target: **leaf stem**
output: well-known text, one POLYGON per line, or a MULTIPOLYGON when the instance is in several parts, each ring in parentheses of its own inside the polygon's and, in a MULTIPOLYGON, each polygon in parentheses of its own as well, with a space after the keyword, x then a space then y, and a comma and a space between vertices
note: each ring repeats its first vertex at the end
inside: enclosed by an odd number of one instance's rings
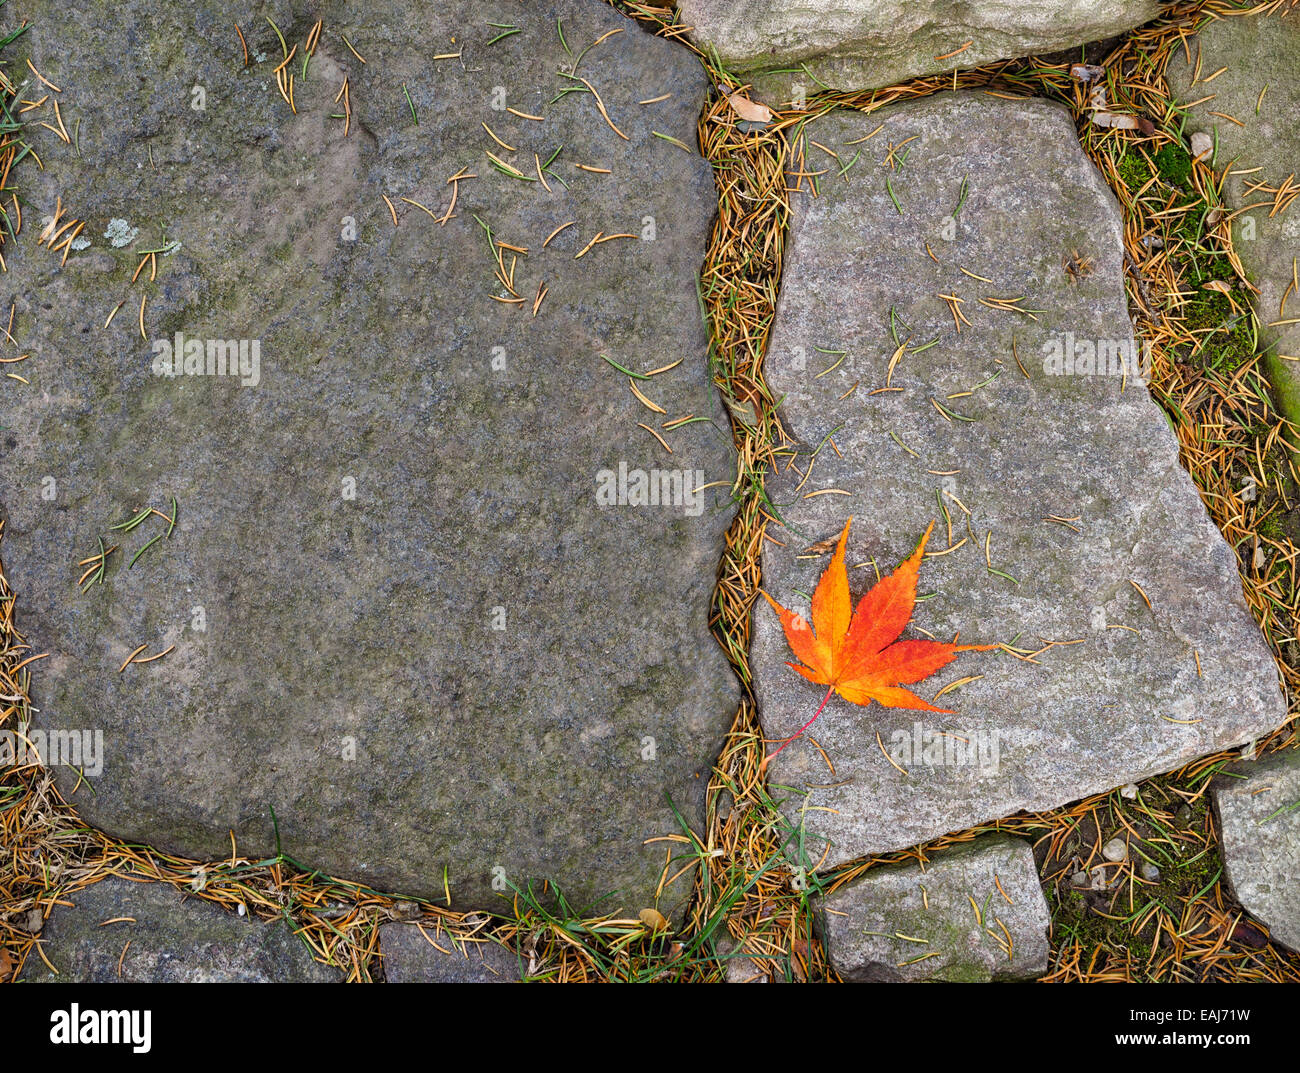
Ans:
POLYGON ((764 764, 770 763, 773 758, 789 744, 801 736, 823 712, 834 690, 833 683, 829 688, 819 707, 811 718, 792 736, 784 740, 777 749, 766 757, 764 764))

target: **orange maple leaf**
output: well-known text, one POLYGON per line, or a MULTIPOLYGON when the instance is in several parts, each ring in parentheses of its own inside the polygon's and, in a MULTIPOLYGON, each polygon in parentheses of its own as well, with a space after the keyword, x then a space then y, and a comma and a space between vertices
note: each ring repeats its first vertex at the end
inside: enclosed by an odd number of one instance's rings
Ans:
POLYGON ((820 579, 812 599, 812 623, 778 604, 765 592, 761 593, 778 615, 793 654, 803 663, 786 664, 811 682, 829 686, 824 700, 812 718, 770 756, 768 760, 803 733, 819 716, 834 692, 854 704, 866 706, 875 701, 886 707, 905 708, 952 714, 950 710, 935 707, 902 686, 918 683, 952 662, 960 651, 992 649, 996 645, 958 645, 925 640, 897 640, 913 615, 921 559, 934 525, 933 520, 910 557, 863 595, 853 613, 844 558, 851 518, 844 527, 831 562, 820 579))

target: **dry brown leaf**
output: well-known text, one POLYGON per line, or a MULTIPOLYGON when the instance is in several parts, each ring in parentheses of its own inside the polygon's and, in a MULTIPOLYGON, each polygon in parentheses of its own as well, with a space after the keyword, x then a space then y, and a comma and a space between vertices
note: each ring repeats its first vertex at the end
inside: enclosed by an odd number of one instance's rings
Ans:
POLYGON ((667 930, 669 923, 665 917, 657 910, 653 908, 645 908, 640 911, 638 915, 642 923, 648 928, 653 931, 667 930))
POLYGON ((741 94, 733 93, 727 98, 732 108, 742 120, 753 122, 766 123, 771 121, 773 114, 771 109, 767 106, 750 100, 741 94))

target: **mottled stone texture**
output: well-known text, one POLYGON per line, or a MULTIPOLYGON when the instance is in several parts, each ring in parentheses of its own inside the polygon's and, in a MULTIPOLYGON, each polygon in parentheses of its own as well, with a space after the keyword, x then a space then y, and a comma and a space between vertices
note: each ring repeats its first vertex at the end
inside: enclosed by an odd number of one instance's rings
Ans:
POLYGON ((1219 819, 1220 843, 1226 876, 1234 896, 1249 913, 1268 926, 1272 939, 1300 953, 1300 754, 1293 750, 1250 763, 1240 764, 1217 777, 1213 793, 1219 819))
POLYGON ((53 81, 75 148, 42 127, 31 132, 46 169, 22 166, 25 225, 0 291, 29 359, 26 387, 9 379, 0 478, 7 568, 40 663, 33 694, 45 726, 104 730, 104 770, 72 798, 85 819, 119 836, 202 857, 228 854, 232 829, 243 853, 266 854, 277 846, 309 866, 390 889, 451 896, 457 906, 500 906, 511 885, 550 878, 579 910, 612 891, 604 910, 651 901, 664 859, 645 839, 678 829, 668 797, 698 826, 707 772, 736 705, 737 688, 706 621, 729 510, 732 441, 710 380, 695 284, 716 202, 709 168, 693 147, 707 80, 687 49, 651 36, 598 0, 319 5, 131 2, 112 8, 14 0, 2 16, 33 24, 13 49, 53 81), (256 376, 157 375, 153 344, 176 337, 257 342, 256 376), (34 240, 58 199, 92 245, 61 260, 34 240), (128 570, 129 559, 167 524, 155 516, 127 534, 108 529, 146 504, 168 513, 179 502, 178 526, 128 570), (116 546, 104 584, 79 594, 75 583, 99 539, 116 546), (265 13, 294 44, 294 114, 275 86, 281 47, 265 13), (667 471, 669 506, 635 506, 637 471, 667 471), (653 414, 603 356, 640 373, 681 362, 639 386, 667 414, 653 414), (623 501, 599 501, 601 473, 626 467, 623 501), (671 455, 644 428, 692 414, 705 419, 664 433, 671 455), (532 179, 550 161, 549 188, 497 171, 489 152, 532 179), (179 241, 172 252, 130 282, 144 251, 179 241), (122 248, 103 237, 115 218, 139 234, 122 248), (325 25, 304 78, 303 48, 318 15, 325 25), (117 670, 143 643, 166 659, 117 670), (240 23, 253 58, 246 68, 234 23, 240 23), (495 276, 496 253, 521 302, 495 276))
MULTIPOLYGON (((1178 458, 1175 436, 1134 369, 1118 206, 1079 146, 1067 112, 1049 103, 942 94, 870 115, 834 114, 810 125, 807 136, 856 166, 822 177, 820 198, 796 195, 783 287, 766 362, 768 381, 799 452, 766 487, 784 526, 770 525, 762 563, 764 589, 801 613, 830 555, 805 549, 836 534, 855 516, 846 556, 854 598, 909 554, 930 521, 936 521, 909 636, 1013 646, 1017 651, 969 652, 916 689, 928 699, 947 684, 974 677, 937 701, 954 715, 851 705, 835 696, 812 731, 826 757, 808 740, 792 743, 773 761, 771 778, 786 789, 788 815, 806 828, 809 860, 824 866, 913 844, 1027 809, 1046 809, 1154 774, 1270 730, 1286 718, 1274 661, 1244 603, 1235 558, 1208 516, 1178 458), (906 164, 893 172, 878 163, 909 138, 906 164), (1065 264, 1074 254, 1091 261, 1091 271, 1073 282, 1065 264), (951 295, 969 322, 959 326, 942 295, 951 295), (1103 368, 1129 368, 1130 376, 1096 374, 1099 351, 1103 368), (1017 298, 1013 313, 982 302, 1017 298), (910 340, 891 375, 890 359, 910 340)), ((753 668, 764 730, 773 741, 790 735, 815 712, 824 692, 786 667, 789 651, 775 614, 761 602, 754 612, 753 668)), ((832 159, 809 144, 809 171, 832 159)))
POLYGON ((386 982, 391 983, 502 983, 520 981, 520 967, 518 957, 500 945, 490 942, 454 942, 448 934, 410 924, 392 923, 380 928, 380 946, 386 982))
POLYGON ((1231 227, 1234 247, 1259 293, 1256 304, 1265 363, 1280 408, 1290 420, 1300 423, 1300 294, 1292 287, 1296 261, 1300 256, 1300 201, 1292 197, 1289 207, 1274 215, 1274 195, 1247 184, 1276 188, 1300 171, 1300 9, 1282 15, 1229 17, 1212 21, 1182 49, 1172 54, 1167 75, 1174 98, 1196 103, 1187 109, 1186 133, 1212 133, 1216 145, 1209 162, 1220 176, 1226 171, 1225 204, 1234 217, 1220 226, 1231 227))
POLYGON ((810 95, 827 87, 838 90, 873 89, 920 76, 1073 47, 1121 33, 1155 17, 1160 8, 1156 0, 981 0, 961 4, 946 0, 680 0, 680 22, 693 27, 691 37, 700 45, 715 50, 725 65, 754 79, 760 91, 786 100, 799 87, 810 95))
POLYGON ((305 944, 284 921, 266 922, 237 915, 196 897, 185 897, 166 883, 136 883, 113 877, 68 896, 74 907, 56 906, 39 938, 45 956, 59 972, 53 974, 34 951, 26 960, 20 979, 31 982, 111 983, 116 982, 206 983, 341 982, 342 972, 317 962, 305 944))
POLYGON ((874 868, 853 884, 820 901, 824 934, 834 969, 847 980, 905 982, 932 981, 965 982, 1030 979, 1047 972, 1050 914, 1040 885, 1032 850, 1027 842, 1003 836, 989 836, 936 855, 927 866, 913 865, 874 868))

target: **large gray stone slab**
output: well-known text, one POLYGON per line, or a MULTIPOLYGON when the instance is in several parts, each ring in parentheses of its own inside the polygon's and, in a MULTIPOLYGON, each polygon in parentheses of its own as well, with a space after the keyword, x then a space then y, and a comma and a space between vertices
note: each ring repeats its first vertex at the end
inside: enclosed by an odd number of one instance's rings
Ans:
POLYGON ((284 921, 267 922, 240 916, 197 898, 186 898, 168 884, 134 882, 112 877, 68 896, 74 907, 58 906, 53 910, 39 939, 45 956, 58 972, 53 974, 35 951, 27 957, 20 979, 31 982, 95 983, 132 982, 192 983, 340 982, 341 971, 317 962, 306 945, 284 921))
POLYGON ((785 99, 800 89, 808 96, 824 90, 866 90, 945 71, 1074 47, 1121 33, 1153 18, 1160 12, 1157 0, 1052 0, 1030 4, 1012 0, 979 0, 959 4, 946 0, 680 0, 680 22, 693 28, 690 37, 703 47, 714 49, 728 68, 752 77, 763 92, 785 99))
MULTIPOLYGON (((944 685, 975 677, 936 702, 956 715, 852 705, 835 696, 812 731, 835 770, 809 740, 792 743, 773 761, 770 777, 786 789, 788 814, 807 829, 809 863, 825 866, 906 846, 1024 810, 1046 809, 1145 777, 1268 731, 1287 715, 1273 659, 1244 603, 1235 560, 1183 471, 1171 427, 1136 375, 1087 375, 1089 350, 1133 353, 1124 289, 1121 223, 1116 201, 1079 148, 1068 113, 1053 104, 944 93, 866 116, 839 113, 810 125, 808 136, 858 165, 823 178, 821 198, 796 195, 782 292, 766 360, 767 378, 800 453, 766 488, 786 525, 769 525, 762 563, 764 590, 802 614, 829 555, 804 552, 854 519, 846 558, 853 597, 906 557, 932 519, 938 523, 919 575, 920 600, 906 636, 1013 645, 1033 663, 1002 651, 967 652, 915 691, 928 700, 944 685), (899 340, 921 350, 899 359, 888 392, 892 309, 899 340), (910 156, 898 172, 877 167, 889 147, 909 140, 910 156), (991 309, 980 298, 1021 298, 1022 314, 991 309), (1093 267, 1073 283, 1065 263, 1075 252, 1093 267), (942 293, 964 301, 960 333, 942 293), (1078 359, 1057 374, 1053 357, 1078 359)), ((752 662, 764 731, 773 742, 791 734, 814 713, 824 691, 784 666, 791 657, 776 616, 762 603, 755 610, 752 662)), ((813 165, 831 158, 810 146, 813 165)))
POLYGON ((1273 940, 1300 952, 1300 753, 1291 750, 1230 769, 1215 780, 1213 795, 1219 819, 1220 845, 1227 881, 1237 900, 1250 914, 1267 925, 1273 940))
POLYGON ((300 65, 314 20, 277 3, 265 9, 293 46, 295 116, 275 86, 281 47, 268 21, 234 0, 178 6, 135 0, 112 14, 25 0, 3 10, 33 24, 14 49, 60 88, 61 115, 76 145, 34 128, 45 169, 22 168, 25 224, 0 290, 25 349, 28 386, 8 379, 0 500, 7 515, 5 556, 27 634, 44 659, 33 688, 44 726, 103 730, 103 769, 72 797, 84 819, 122 837, 205 858, 229 853, 231 829, 248 855, 274 852, 273 808, 283 851, 310 866, 392 890, 451 896, 457 906, 498 906, 514 885, 550 878, 578 911, 611 891, 602 911, 650 903, 665 859, 646 839, 678 829, 668 798, 700 825, 707 774, 739 695, 707 622, 734 469, 730 430, 711 383, 695 285, 716 203, 709 167, 693 147, 707 81, 687 49, 651 36, 598 0, 330 7, 305 79, 300 65), (257 342, 257 376, 157 375, 154 345, 176 337, 257 342), (59 197, 92 245, 61 260, 34 241, 59 197), (178 526, 128 570, 130 557, 168 526, 157 516, 125 535, 108 529, 146 504, 168 513, 179 502, 178 526), (80 594, 76 582, 99 537, 118 545, 103 583, 80 594), (639 386, 666 414, 651 413, 601 354, 639 374, 682 362, 639 386), (482 220, 501 251, 522 303, 507 305, 482 220), (532 176, 559 148, 544 187, 498 171, 488 152, 532 176), (668 476, 662 505, 638 505, 638 479, 668 476), (136 281, 137 263, 165 238, 181 246, 136 281), (143 643, 165 659, 118 670, 143 643), (458 186, 453 217, 443 226, 403 197, 444 215, 458 186), (233 24, 240 23, 253 59, 247 69, 233 24), (661 423, 692 414, 703 419, 666 432, 661 423))
POLYGON ((969 844, 938 853, 925 868, 918 864, 872 868, 859 880, 820 901, 827 952, 835 969, 844 979, 859 982, 980 982, 1037 978, 1047 972, 1050 914, 1039 880, 1032 849, 1027 841, 1001 836, 987 836, 969 844))
POLYGON ((390 983, 494 983, 519 982, 520 964, 518 958, 504 947, 492 942, 456 942, 445 932, 439 933, 433 927, 394 922, 380 927, 380 946, 386 981, 390 983))
POLYGON ((1173 98, 1186 103, 1186 134, 1207 133, 1214 139, 1215 150, 1209 160, 1219 176, 1227 172, 1223 198, 1230 213, 1234 248, 1259 294, 1256 304, 1264 362, 1280 407, 1290 420, 1300 423, 1300 295, 1293 286, 1300 253, 1300 200, 1292 196, 1289 206, 1274 215, 1275 196, 1252 188, 1255 183, 1276 188, 1289 178, 1293 188, 1300 170, 1300 84, 1295 75, 1300 66, 1300 9, 1281 14, 1238 16, 1212 20, 1182 48, 1172 54, 1167 73, 1173 98))

